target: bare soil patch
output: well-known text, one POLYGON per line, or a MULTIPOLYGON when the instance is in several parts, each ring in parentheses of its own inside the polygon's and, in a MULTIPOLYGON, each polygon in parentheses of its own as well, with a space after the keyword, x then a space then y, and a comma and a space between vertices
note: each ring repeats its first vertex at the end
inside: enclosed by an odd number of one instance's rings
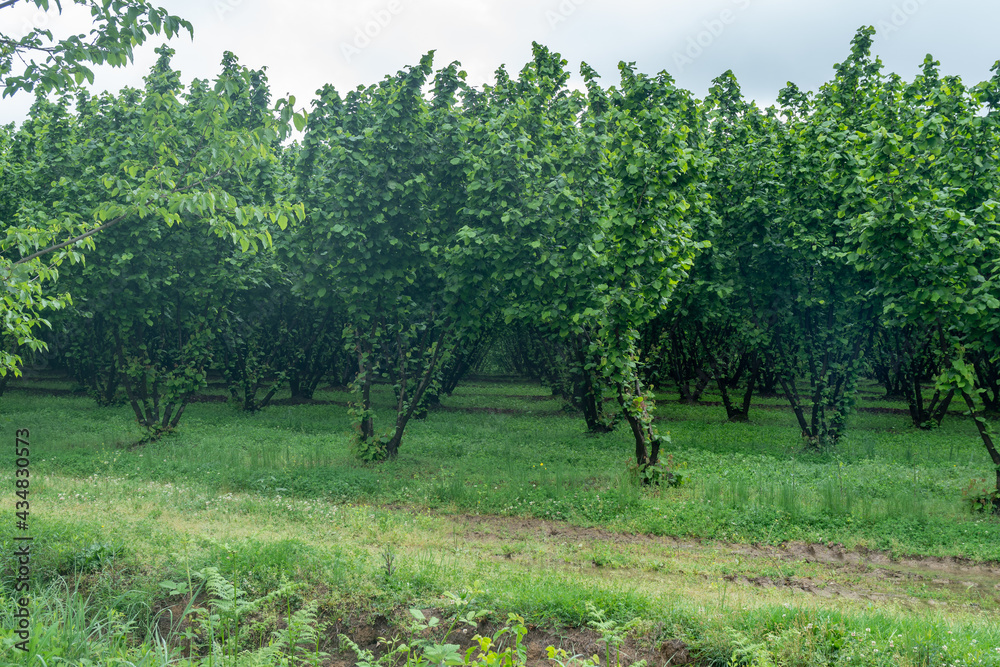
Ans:
MULTIPOLYGON (((346 618, 332 626, 329 631, 330 646, 326 649, 334 659, 329 663, 337 667, 353 667, 356 661, 351 650, 339 651, 336 638, 340 634, 346 635, 360 647, 380 655, 386 653, 386 644, 379 642, 381 638, 403 637, 401 631, 412 619, 408 611, 402 609, 393 613, 391 619, 383 615, 366 617, 346 618)), ((606 648, 598 632, 590 628, 543 628, 530 625, 522 643, 526 650, 527 664, 531 667, 552 665, 547 656, 547 646, 563 649, 571 656, 576 655, 586 658, 597 654, 604 665, 606 648)), ((644 659, 650 665, 693 665, 693 660, 683 640, 656 641, 649 637, 628 636, 620 650, 620 664, 631 664, 644 659)), ((474 644, 474 635, 491 636, 501 628, 501 624, 484 620, 475 628, 467 627, 457 628, 445 637, 425 631, 423 638, 439 643, 458 644, 463 653, 474 644)), ((448 614, 439 609, 429 608, 421 610, 426 617, 451 618, 448 614)), ((511 635, 504 635, 497 648, 500 652, 514 643, 511 635)))
POLYGON ((957 557, 915 556, 894 556, 888 552, 865 549, 848 549, 840 544, 789 542, 777 545, 723 543, 656 535, 620 533, 600 528, 579 526, 525 517, 464 516, 454 521, 464 528, 467 540, 507 542, 511 540, 526 539, 544 542, 597 543, 629 545, 658 544, 694 553, 710 551, 722 560, 728 555, 757 560, 774 567, 796 562, 817 564, 834 574, 847 575, 848 583, 828 581, 826 577, 761 577, 727 575, 722 578, 763 587, 792 588, 822 597, 836 596, 877 601, 905 597, 886 590, 910 583, 917 584, 927 589, 944 589, 956 592, 973 591, 980 595, 993 598, 1000 604, 1000 562, 979 562, 957 557))

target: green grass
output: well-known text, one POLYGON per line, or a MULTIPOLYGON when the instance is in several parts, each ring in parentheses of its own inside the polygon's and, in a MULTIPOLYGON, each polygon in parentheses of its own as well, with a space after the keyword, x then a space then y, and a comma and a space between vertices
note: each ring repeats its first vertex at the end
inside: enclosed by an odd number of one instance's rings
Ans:
MULTIPOLYGON (((589 602, 617 623, 636 622, 646 641, 681 638, 706 663, 727 664, 734 652, 746 661, 778 656, 827 656, 826 664, 947 664, 922 659, 931 654, 967 658, 964 664, 999 664, 991 655, 1000 644, 996 603, 980 597, 977 612, 967 592, 943 589, 900 598, 900 603, 804 598, 790 590, 758 588, 740 583, 742 576, 828 580, 831 586, 850 586, 857 573, 852 569, 826 570, 815 564, 741 556, 717 548, 643 542, 615 543, 587 533, 542 534, 499 520, 470 529, 462 516, 246 494, 218 494, 206 488, 121 479, 45 477, 34 493, 37 521, 33 531, 39 549, 33 562, 37 592, 32 615, 40 654, 47 658, 74 647, 73 657, 110 665, 118 658, 140 664, 177 664, 181 618, 166 617, 163 609, 191 606, 185 595, 167 595, 160 581, 183 582, 212 567, 254 600, 286 591, 243 621, 242 652, 262 650, 287 614, 317 601, 324 621, 347 632, 375 616, 406 617, 393 611, 409 605, 447 610, 445 591, 474 592, 477 607, 494 610, 493 618, 503 618, 507 610, 523 614, 531 625, 552 628, 585 626, 589 602), (382 556, 388 544, 395 554, 392 575, 386 573, 382 556), (175 630, 164 638, 154 632, 165 620, 175 630), (67 588, 61 577, 77 582, 67 588)), ((14 661, 8 634, 10 604, 0 614, 0 657, 14 661)), ((198 596, 198 606, 211 605, 211 600, 198 596)))
MULTIPOLYGON (((415 505, 462 512, 528 516, 663 535, 680 535, 739 542, 830 541, 900 554, 965 557, 980 560, 1000 560, 1000 521, 969 513, 960 492, 973 479, 986 477, 991 470, 987 456, 968 420, 949 416, 939 430, 923 431, 909 427, 906 415, 858 413, 852 419, 848 434, 834 450, 821 453, 803 451, 789 410, 754 409, 751 424, 728 424, 720 408, 659 402, 660 429, 670 431, 672 443, 667 451, 687 482, 682 487, 653 493, 635 489, 626 474, 630 445, 626 428, 600 437, 584 434, 581 418, 561 412, 556 400, 539 401, 511 396, 544 395, 536 385, 489 386, 479 382, 442 401, 446 407, 514 407, 523 413, 436 411, 409 426, 398 462, 364 467, 350 456, 350 421, 340 405, 276 405, 256 415, 241 414, 226 404, 198 403, 189 406, 179 433, 135 450, 126 448, 142 434, 130 421, 128 408, 96 408, 85 398, 8 393, 1 420, 10 427, 30 423, 35 446, 33 464, 38 471, 80 476, 99 475, 200 484, 223 492, 244 491, 340 501, 415 505)), ((376 402, 386 406, 392 397, 380 386, 376 402)), ((327 391, 316 396, 326 400, 343 393, 327 391)))
MULTIPOLYGON (((177 635, 162 645, 153 631, 159 609, 175 602, 158 583, 186 580, 192 572, 215 566, 250 597, 264 597, 293 582, 306 588, 255 613, 243 650, 265 645, 283 613, 317 599, 326 622, 351 613, 356 620, 418 604, 434 606, 444 592, 482 588, 481 605, 521 613, 541 627, 584 625, 589 601, 621 623, 644 618, 647 637, 682 638, 706 664, 765 664, 813 654, 817 664, 951 664, 991 664, 1000 631, 990 616, 1000 608, 990 576, 964 576, 976 586, 934 584, 897 566, 900 581, 882 582, 885 604, 803 600, 791 594, 801 585, 816 591, 871 589, 867 575, 758 554, 736 557, 728 543, 774 545, 795 541, 890 551, 893 555, 1000 561, 1000 520, 968 513, 960 492, 970 479, 985 477, 991 468, 971 422, 949 414, 940 430, 919 431, 901 414, 857 413, 838 448, 820 453, 803 451, 790 410, 753 408, 750 424, 729 424, 721 407, 684 405, 662 398, 657 408, 660 429, 672 435, 668 453, 686 481, 680 488, 653 490, 637 488, 627 471, 631 439, 625 429, 601 436, 585 435, 582 418, 562 412, 562 402, 522 397, 546 395, 536 384, 474 382, 442 401, 446 408, 409 427, 397 462, 364 467, 350 456, 350 420, 340 404, 276 405, 250 416, 221 403, 192 403, 178 433, 136 449, 128 447, 142 436, 127 408, 97 408, 84 396, 47 396, 9 390, 0 405, 3 429, 31 428, 34 559, 40 634, 51 630, 50 648, 75 636, 83 617, 95 636, 110 636, 109 608, 134 628, 126 644, 105 643, 88 658, 102 665, 127 654, 135 664, 161 664, 179 648, 177 635), (671 551, 657 543, 619 543, 599 531, 705 540, 671 551), (565 539, 518 527, 518 519, 562 521, 565 539), (473 530, 463 521, 492 516, 499 527, 473 530), (756 580, 763 575, 789 588, 762 593, 756 580), (392 575, 384 573, 387 544, 397 554, 392 575)), ((317 400, 346 402, 344 391, 322 390, 317 400)), ((376 406, 388 407, 392 395, 379 386, 376 406)), ((4 573, 2 591, 13 585, 4 573)))

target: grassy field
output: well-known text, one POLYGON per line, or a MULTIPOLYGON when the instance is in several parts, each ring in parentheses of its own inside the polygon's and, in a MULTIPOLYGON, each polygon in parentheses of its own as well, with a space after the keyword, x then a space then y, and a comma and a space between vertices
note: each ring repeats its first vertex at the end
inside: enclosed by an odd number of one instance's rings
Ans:
MULTIPOLYGON (((970 512, 962 490, 993 472, 971 422, 951 414, 936 431, 916 431, 900 407, 867 389, 848 434, 833 452, 803 452, 793 416, 777 399, 762 399, 747 424, 729 424, 718 405, 682 405, 663 395, 657 409, 661 431, 671 431, 670 457, 685 481, 678 489, 639 489, 628 473, 630 442, 625 429, 597 437, 584 434, 583 421, 536 384, 481 381, 465 383, 425 420, 411 424, 396 462, 366 468, 351 457, 346 393, 331 388, 318 392, 314 404, 278 404, 251 416, 216 401, 190 405, 178 433, 138 448, 129 447, 142 436, 128 408, 100 408, 68 391, 68 382, 18 381, 0 401, 0 421, 11 442, 16 428, 31 428, 34 658, 15 650, 10 615, 0 622, 0 658, 14 664, 51 664, 57 655, 74 664, 353 664, 364 659, 337 638, 345 634, 373 663, 385 650, 378 637, 430 646, 419 659, 430 665, 446 643, 468 646, 471 636, 525 623, 524 654, 530 663, 544 663, 548 645, 585 657, 598 653, 601 664, 769 664, 1000 665, 1000 521, 970 512), (408 612, 412 607, 444 620, 432 628, 408 612), (475 629, 453 618, 486 610, 475 629)), ((13 549, 4 547, 1 615, 12 613, 13 549)), ((14 496, 8 492, 0 535, 12 545, 14 496)))

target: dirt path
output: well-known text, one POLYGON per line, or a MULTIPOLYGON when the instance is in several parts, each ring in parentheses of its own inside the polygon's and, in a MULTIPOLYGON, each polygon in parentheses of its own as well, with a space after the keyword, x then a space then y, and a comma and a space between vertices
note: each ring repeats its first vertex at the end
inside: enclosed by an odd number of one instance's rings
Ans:
POLYGON ((463 516, 450 519, 467 542, 499 547, 503 543, 529 541, 552 545, 575 544, 590 550, 597 545, 631 547, 640 555, 644 550, 665 547, 678 553, 676 574, 694 574, 707 580, 728 581, 761 588, 792 589, 818 597, 876 601, 899 600, 924 606, 936 606, 940 604, 968 606, 972 609, 1000 606, 1000 562, 980 562, 954 557, 910 556, 894 558, 886 552, 862 549, 850 550, 839 544, 817 544, 790 542, 779 545, 735 544, 641 534, 631 534, 523 517, 463 516), (733 568, 719 568, 722 563, 739 563, 733 568))

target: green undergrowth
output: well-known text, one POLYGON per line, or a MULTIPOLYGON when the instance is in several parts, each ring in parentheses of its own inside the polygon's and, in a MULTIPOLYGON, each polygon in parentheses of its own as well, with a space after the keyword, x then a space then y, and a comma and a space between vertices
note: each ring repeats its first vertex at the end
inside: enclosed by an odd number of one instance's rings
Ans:
MULTIPOLYGON (((443 624, 437 616, 424 617, 438 633, 429 641, 415 631, 426 624, 400 622, 387 646, 365 651, 342 632, 336 644, 328 631, 341 625, 315 601, 293 602, 290 597, 236 604, 224 584, 204 597, 205 614, 192 614, 186 630, 158 636, 143 609, 129 608, 123 611, 67 589, 63 583, 51 586, 38 594, 28 650, 15 649, 7 632, 0 629, 0 658, 8 665, 43 665, 47 664, 159 666, 258 665, 321 665, 337 653, 361 666, 386 665, 488 664, 489 648, 461 651, 444 636, 450 624, 468 605, 442 609, 443 624), (402 646, 405 654, 376 662, 378 653, 402 646), (448 653, 451 660, 438 663, 448 653)), ((681 641, 697 665, 835 665, 839 666, 1000 665, 1000 631, 996 626, 987 629, 934 619, 919 621, 901 616, 874 612, 853 615, 783 606, 741 610, 717 609, 710 613, 673 601, 649 614, 618 623, 608 611, 589 602, 583 626, 601 630, 606 645, 629 634, 648 644, 681 641)), ((582 656, 550 651, 552 665, 634 665, 612 649, 604 655, 582 656)), ((500 635, 501 640, 491 647, 498 654, 510 653, 510 667, 525 665, 525 655, 513 653, 520 645, 516 637, 500 635)), ((522 616, 508 612, 506 627, 529 631, 522 616)), ((499 619, 502 615, 484 608, 489 599, 470 599, 487 618, 499 619)), ((6 603, 0 612, 0 623, 8 628, 12 620, 6 603)))
MULTIPOLYGON (((322 389, 315 398, 339 404, 274 405, 257 414, 244 414, 223 403, 190 404, 179 432, 137 448, 130 447, 140 436, 127 408, 96 408, 88 398, 7 392, 0 419, 7 428, 32 428, 33 470, 84 477, 92 476, 196 484, 216 493, 253 492, 272 497, 312 498, 338 502, 409 505, 449 512, 527 516, 627 531, 754 543, 824 542, 911 555, 952 556, 1000 561, 1000 520, 972 512, 962 490, 992 474, 988 458, 969 420, 949 415, 941 428, 923 432, 910 426, 906 414, 857 412, 852 418, 847 435, 835 448, 820 452, 804 450, 790 410, 754 407, 749 424, 728 423, 720 406, 683 404, 662 398, 657 407, 661 431, 669 431, 672 442, 664 453, 684 480, 680 488, 641 489, 628 472, 630 437, 625 427, 601 436, 585 434, 581 417, 569 414, 537 384, 476 382, 462 386, 426 419, 411 422, 397 461, 373 466, 360 465, 351 455, 350 426, 343 389, 322 389)), ((387 405, 393 398, 386 387, 377 387, 376 404, 387 405)))
MULTIPOLYGON (((440 630, 471 612, 492 623, 490 634, 504 624, 559 633, 568 628, 589 628, 609 642, 600 664, 618 665, 612 645, 624 637, 653 653, 664 641, 681 642, 691 658, 704 665, 1000 665, 1000 625, 994 615, 951 604, 912 611, 907 605, 864 605, 766 594, 720 580, 712 584, 697 572, 679 573, 698 566, 675 552, 672 580, 632 570, 621 549, 594 546, 580 556, 594 562, 590 571, 576 565, 530 567, 520 560, 490 559, 456 535, 451 519, 434 514, 251 494, 214 496, 208 487, 112 478, 80 478, 36 477, 30 644, 27 654, 16 648, 13 559, 7 550, 0 557, 0 665, 327 665, 331 655, 364 663, 339 636, 361 643, 365 628, 380 627, 387 638, 418 648, 408 665, 439 664, 430 657, 452 642, 440 630), (415 633, 413 609, 424 610, 418 618, 439 617, 443 625, 429 635, 415 633)), ((14 528, 4 523, 0 536, 9 545, 14 528)), ((555 541, 564 556, 578 552, 555 541)))

